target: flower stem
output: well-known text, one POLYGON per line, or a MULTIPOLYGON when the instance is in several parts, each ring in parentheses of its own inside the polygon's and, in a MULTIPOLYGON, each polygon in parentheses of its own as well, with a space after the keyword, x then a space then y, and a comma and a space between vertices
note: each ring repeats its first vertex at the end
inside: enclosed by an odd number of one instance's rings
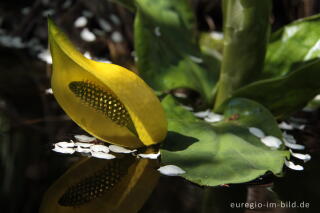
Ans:
POLYGON ((237 89, 256 80, 262 71, 270 27, 270 15, 272 4, 272 0, 223 0, 224 24, 223 28, 224 34, 224 52, 221 69, 219 85, 214 109, 216 110, 225 100, 231 97, 233 92, 237 89))

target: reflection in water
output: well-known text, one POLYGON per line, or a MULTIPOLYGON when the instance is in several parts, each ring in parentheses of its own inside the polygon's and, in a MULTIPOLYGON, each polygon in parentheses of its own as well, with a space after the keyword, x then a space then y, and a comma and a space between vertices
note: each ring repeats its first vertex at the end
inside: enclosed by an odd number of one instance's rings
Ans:
POLYGON ((138 159, 130 155, 118 155, 116 159, 108 160, 104 160, 92 158, 87 158, 78 162, 72 167, 49 188, 44 197, 40 210, 41 213, 60 212, 93 212, 97 213, 102 212, 136 212, 141 208, 145 201, 149 196, 158 181, 159 174, 156 170, 158 162, 156 160, 144 159, 138 159))

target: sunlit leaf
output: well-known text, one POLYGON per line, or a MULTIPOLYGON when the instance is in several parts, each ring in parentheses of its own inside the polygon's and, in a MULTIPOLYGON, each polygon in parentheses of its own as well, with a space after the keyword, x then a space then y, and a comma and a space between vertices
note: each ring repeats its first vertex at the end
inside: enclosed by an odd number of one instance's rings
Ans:
POLYGON ((156 90, 161 91, 165 91, 177 88, 189 88, 198 91, 208 103, 212 100, 213 89, 218 78, 219 63, 215 60, 210 58, 212 64, 207 64, 206 60, 199 50, 196 34, 195 18, 188 1, 181 0, 177 1, 167 0, 160 1, 148 0, 136 0, 137 6, 137 13, 135 19, 134 29, 135 41, 135 50, 137 58, 137 63, 139 72, 143 79, 148 83, 156 90))
POLYGON ((268 46, 264 69, 263 78, 267 78, 271 77, 282 76, 294 71, 299 64, 315 59, 320 57, 320 15, 316 15, 307 18, 298 20, 292 23, 287 25, 276 32, 271 36, 270 42, 268 46))
POLYGON ((262 129, 266 135, 271 135, 277 137, 281 137, 281 133, 277 126, 277 124, 270 112, 258 103, 245 99, 237 99, 231 100, 226 108, 225 116, 224 120, 213 125, 205 122, 194 117, 192 113, 177 105, 171 97, 166 97, 162 103, 165 108, 169 121, 169 133, 161 150, 161 157, 163 165, 176 165, 186 172, 181 176, 192 182, 202 185, 214 186, 229 183, 238 183, 250 181, 270 171, 276 174, 280 174, 284 163, 285 157, 290 155, 288 151, 281 150, 273 150, 263 144, 260 139, 249 132, 248 127, 258 127, 262 129))
POLYGON ((297 70, 285 76, 263 80, 258 81, 244 87, 235 92, 233 96, 236 97, 242 97, 251 99, 256 101, 262 104, 268 108, 275 116, 279 118, 283 118, 288 116, 302 108, 319 93, 320 85, 320 71, 320 59, 308 63, 301 67, 297 70))

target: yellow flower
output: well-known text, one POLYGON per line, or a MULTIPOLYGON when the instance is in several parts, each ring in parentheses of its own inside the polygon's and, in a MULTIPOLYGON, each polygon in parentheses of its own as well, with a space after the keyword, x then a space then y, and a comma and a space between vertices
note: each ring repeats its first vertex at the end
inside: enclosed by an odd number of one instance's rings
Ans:
POLYGON ((58 102, 67 114, 81 127, 94 136, 104 141, 123 146, 133 148, 155 144, 162 141, 165 137, 167 133, 167 123, 163 109, 158 99, 150 87, 138 76, 133 72, 117 65, 93 61, 86 58, 76 49, 68 39, 50 19, 48 23, 50 49, 53 61, 53 71, 51 83, 54 95, 58 102))

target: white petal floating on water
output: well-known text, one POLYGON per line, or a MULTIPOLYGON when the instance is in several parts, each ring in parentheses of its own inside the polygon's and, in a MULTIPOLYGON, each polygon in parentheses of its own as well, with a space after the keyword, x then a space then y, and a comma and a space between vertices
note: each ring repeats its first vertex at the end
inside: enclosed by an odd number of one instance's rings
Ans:
POLYGON ((90 153, 91 152, 90 148, 83 147, 79 146, 78 145, 75 149, 76 152, 83 153, 90 153))
POLYGON ((90 52, 87 51, 83 54, 86 58, 91 59, 92 59, 92 57, 90 53, 90 52))
POLYGON ((42 13, 42 16, 45 17, 51 16, 55 14, 55 10, 53 9, 46 9, 48 10, 44 10, 42 13))
POLYGON ((90 11, 88 10, 83 10, 82 13, 82 15, 89 18, 93 17, 94 14, 90 11))
POLYGON ((288 134, 285 132, 283 132, 283 137, 286 141, 287 139, 287 142, 292 143, 294 143, 295 145, 296 141, 293 135, 288 134))
POLYGON ((114 155, 102 152, 91 152, 91 156, 96 158, 105 159, 112 159, 116 158, 114 155))
POLYGON ((181 107, 189 111, 193 111, 193 108, 189 106, 183 105, 181 105, 181 107))
POLYGON ((203 59, 195 56, 189 55, 189 57, 193 62, 198 63, 202 63, 203 61, 203 59))
POLYGON ((309 161, 310 159, 311 161, 311 155, 307 154, 295 153, 290 149, 290 152, 292 156, 296 158, 304 161, 305 162, 309 161))
POLYGON ((114 14, 110 14, 110 18, 112 22, 116 25, 120 25, 121 23, 121 22, 118 16, 114 14))
POLYGON ((160 155, 160 150, 158 153, 144 154, 138 154, 138 156, 142 158, 153 159, 157 159, 160 155))
POLYGON ((250 127, 248 128, 250 133, 259 138, 261 138, 265 137, 265 133, 260 129, 255 127, 250 127))
POLYGON ((50 51, 47 49, 43 51, 38 54, 37 57, 48 64, 52 64, 52 59, 50 51))
POLYGON ((285 160, 285 165, 289 168, 293 170, 301 171, 304 170, 304 167, 300 165, 296 165, 292 162, 287 160, 285 160))
POLYGON ((210 36, 214 39, 220 40, 223 39, 223 33, 216 31, 214 31, 210 33, 210 36))
POLYGON ((93 152, 100 152, 107 153, 109 152, 109 148, 107 146, 103 145, 92 145, 91 147, 90 145, 90 150, 93 152))
POLYGON ((49 88, 45 90, 45 94, 48 95, 54 94, 53 93, 53 92, 52 88, 49 88))
POLYGON ((67 0, 62 4, 62 8, 65 9, 69 8, 71 6, 72 2, 72 0, 67 0))
POLYGON ((285 146, 286 146, 291 149, 298 150, 304 150, 305 148, 305 146, 300 144, 292 143, 288 142, 285 138, 284 141, 285 146))
POLYGON ((204 118, 208 116, 210 112, 209 108, 208 110, 196 112, 195 111, 194 115, 199 118, 204 118))
POLYGON ((132 150, 119 146, 115 145, 110 145, 109 148, 109 150, 115 153, 127 153, 125 154, 129 153, 132 153, 136 151, 136 149, 132 150))
POLYGON ((98 22, 102 30, 104 30, 106 32, 110 32, 112 31, 112 27, 109 22, 108 22, 105 20, 100 18, 99 20, 98 18, 98 22))
POLYGON ((93 144, 81 142, 77 142, 76 141, 75 146, 84 148, 88 148, 92 146, 93 144))
POLYGON ((290 124, 289 124, 284 121, 283 121, 279 124, 278 125, 280 129, 288 130, 292 130, 295 128, 290 124))
POLYGON ((112 33, 111 36, 111 40, 116 43, 119 43, 123 41, 123 37, 121 33, 117 31, 116 31, 112 33))
POLYGON ((179 167, 174 165, 165 165, 167 166, 163 166, 158 169, 159 172, 164 175, 171 176, 178 176, 185 173, 185 171, 179 167))
POLYGON ((264 137, 260 139, 262 143, 263 143, 267 146, 271 148, 278 149, 282 143, 282 142, 279 138, 272 136, 268 136, 264 137))
POLYGON ((60 147, 56 145, 55 145, 54 149, 51 150, 53 151, 65 154, 73 154, 75 151, 76 150, 72 148, 60 147))
POLYGON ((26 7, 21 9, 21 13, 24 15, 28 15, 29 14, 31 10, 30 7, 26 7))
POLYGON ((173 94, 175 97, 182 98, 184 99, 188 97, 186 93, 180 92, 174 92, 173 94))
POLYGON ((64 148, 71 148, 75 146, 75 144, 72 140, 72 142, 59 142, 54 144, 54 145, 64 148))
POLYGON ((319 94, 315 96, 314 99, 316 101, 320 101, 320 94, 319 94))
POLYGON ((77 18, 74 23, 74 26, 77 28, 85 27, 87 25, 88 21, 86 17, 82 16, 81 16, 77 18))
POLYGON ((160 37, 161 35, 160 27, 158 26, 154 28, 154 32, 157 37, 160 37))
POLYGON ((95 34, 88 30, 90 29, 86 28, 85 28, 81 31, 80 35, 83 40, 88 42, 92 42, 96 40, 96 38, 95 34))
POLYGON ((219 121, 223 120, 223 116, 222 115, 211 112, 210 112, 207 117, 204 118, 204 120, 211 123, 215 122, 219 122, 219 121))
POLYGON ((84 135, 77 135, 73 136, 76 137, 74 138, 80 142, 88 143, 91 142, 95 141, 96 139, 95 137, 84 135))

